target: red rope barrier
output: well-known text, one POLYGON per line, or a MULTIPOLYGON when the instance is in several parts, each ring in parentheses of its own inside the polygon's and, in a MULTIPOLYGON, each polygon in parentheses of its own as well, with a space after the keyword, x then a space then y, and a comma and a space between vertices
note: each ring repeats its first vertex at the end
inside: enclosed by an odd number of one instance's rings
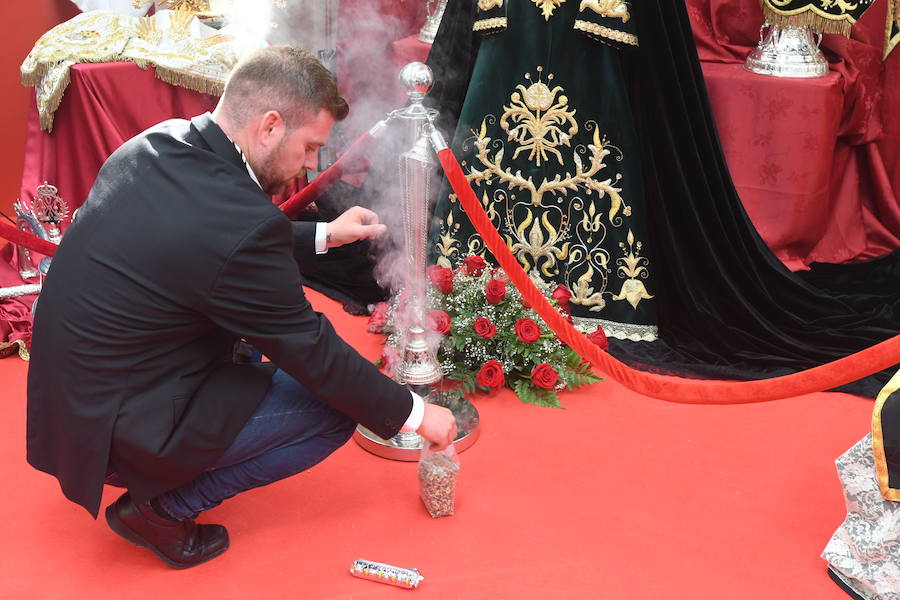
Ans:
POLYGON ((734 404, 771 401, 831 389, 862 378, 900 363, 900 335, 851 355, 820 366, 789 375, 768 379, 738 382, 690 380, 638 371, 627 366, 601 350, 573 327, 545 298, 519 264, 489 219, 450 149, 446 148, 438 152, 439 159, 451 185, 472 224, 507 275, 525 299, 556 335, 593 366, 631 390, 655 398, 672 402, 694 404, 734 404))
POLYGON ((36 252, 46 256, 53 256, 57 250, 57 245, 33 235, 25 232, 11 225, 0 222, 0 237, 8 240, 15 244, 36 252))
POLYGON ((303 209, 319 197, 347 172, 360 172, 368 170, 369 162, 363 151, 373 137, 370 131, 359 137, 338 160, 301 190, 294 194, 278 207, 291 219, 295 218, 303 209))

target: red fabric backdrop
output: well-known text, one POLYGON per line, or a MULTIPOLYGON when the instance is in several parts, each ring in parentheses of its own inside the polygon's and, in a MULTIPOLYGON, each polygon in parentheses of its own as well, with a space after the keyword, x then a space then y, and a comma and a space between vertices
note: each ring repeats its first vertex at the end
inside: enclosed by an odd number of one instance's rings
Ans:
POLYGON ((844 262, 882 255, 900 246, 900 125, 887 114, 900 106, 900 51, 882 62, 887 2, 875 2, 853 29, 852 39, 826 34, 821 45, 833 71, 824 78, 812 80, 768 78, 744 71, 740 66, 749 51, 756 45, 763 16, 757 2, 728 0, 686 0, 728 163, 745 206, 761 234, 781 259, 796 269, 812 261, 844 262))

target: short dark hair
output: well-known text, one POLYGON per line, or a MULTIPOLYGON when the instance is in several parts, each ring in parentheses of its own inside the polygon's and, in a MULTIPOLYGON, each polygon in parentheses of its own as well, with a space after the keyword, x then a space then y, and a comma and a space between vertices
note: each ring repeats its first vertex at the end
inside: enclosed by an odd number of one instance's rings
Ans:
POLYGON ((334 77, 322 63, 310 53, 297 47, 284 45, 266 47, 253 52, 239 62, 230 74, 222 98, 222 109, 227 117, 240 128, 254 116, 273 110, 281 114, 289 129, 294 129, 307 120, 314 119, 323 108, 337 121, 343 120, 349 112, 349 105, 339 94, 334 77))

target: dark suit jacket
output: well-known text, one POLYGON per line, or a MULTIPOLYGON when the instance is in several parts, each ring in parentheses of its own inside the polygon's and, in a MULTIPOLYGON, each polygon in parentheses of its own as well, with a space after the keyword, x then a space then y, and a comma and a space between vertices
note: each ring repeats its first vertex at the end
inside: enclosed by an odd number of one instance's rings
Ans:
POLYGON ((104 480, 110 460, 138 502, 189 481, 216 461, 252 414, 267 389, 273 366, 231 364, 232 343, 243 337, 325 401, 384 438, 395 435, 411 411, 410 392, 381 373, 341 339, 322 315, 313 311, 300 286, 297 261, 314 260, 314 224, 292 224, 251 179, 236 148, 207 114, 189 121, 169 120, 125 143, 105 163, 74 225, 66 232, 45 283, 36 312, 28 387, 27 458, 33 466, 56 476, 66 496, 97 516, 104 480))

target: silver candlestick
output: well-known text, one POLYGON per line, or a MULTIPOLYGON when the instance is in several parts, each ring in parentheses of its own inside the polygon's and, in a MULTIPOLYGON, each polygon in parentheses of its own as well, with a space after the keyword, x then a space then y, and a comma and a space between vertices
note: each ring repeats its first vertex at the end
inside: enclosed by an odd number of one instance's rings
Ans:
MULTIPOLYGON (((412 140, 412 147, 399 158, 401 180, 406 263, 404 291, 398 304, 399 322, 406 324, 402 337, 402 361, 395 374, 395 378, 423 396, 426 402, 447 407, 454 413, 457 423, 456 451, 463 451, 477 439, 478 411, 460 392, 432 389, 444 376, 436 357, 436 349, 426 335, 426 268, 429 203, 435 192, 433 179, 436 166, 430 137, 437 110, 425 108, 423 101, 433 84, 433 73, 424 63, 414 62, 401 69, 400 80, 407 90, 408 102, 404 108, 391 113, 390 120, 403 122, 408 140, 412 140)), ((355 437, 360 445, 377 455, 398 460, 418 460, 424 440, 415 433, 400 433, 386 441, 359 425, 355 437)))

